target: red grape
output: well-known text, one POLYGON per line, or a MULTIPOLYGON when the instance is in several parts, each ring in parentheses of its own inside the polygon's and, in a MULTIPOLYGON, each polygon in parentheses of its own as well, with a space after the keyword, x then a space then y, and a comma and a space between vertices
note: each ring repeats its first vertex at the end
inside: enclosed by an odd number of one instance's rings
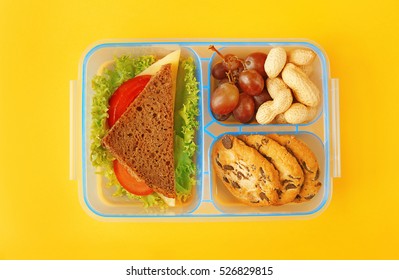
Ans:
POLYGON ((250 54, 249 54, 245 60, 246 69, 251 70, 251 69, 255 70, 265 78, 267 76, 265 70, 264 71, 264 66, 267 55, 264 53, 259 52, 255 52, 250 54))
POLYGON ((230 70, 232 71, 237 69, 241 66, 243 66, 243 64, 238 57, 232 54, 226 54, 225 56, 224 54, 223 62, 222 62, 225 68, 225 69, 230 70))
POLYGON ((212 72, 211 70, 212 76, 216 79, 221 80, 227 77, 226 74, 226 69, 223 64, 222 62, 218 62, 220 63, 216 63, 212 68, 212 72))
POLYGON ((214 45, 210 45, 209 48, 211 50, 215 51, 223 60, 222 64, 224 65, 226 71, 231 71, 235 70, 244 64, 243 63, 237 56, 232 54, 228 54, 224 55, 219 52, 214 45))
POLYGON ((233 81, 234 82, 238 84, 239 78, 240 73, 244 70, 244 66, 242 65, 240 66, 236 69, 231 71, 231 77, 233 81))
POLYGON ((253 97, 255 102, 255 111, 257 111, 260 106, 261 105, 265 102, 267 101, 271 101, 272 99, 270 95, 267 91, 268 90, 264 89, 261 94, 253 97))
POLYGON ((228 78, 223 78, 225 79, 222 79, 218 81, 218 85, 224 84, 225 83, 229 83, 230 82, 228 78))
POLYGON ((264 80, 260 74, 255 70, 245 70, 240 73, 239 78, 239 84, 241 89, 246 93, 253 96, 261 94, 261 93, 264 88, 265 83, 264 80))
POLYGON ((242 123, 246 123, 251 121, 254 115, 255 111, 255 103, 253 97, 245 93, 241 93, 239 97, 239 102, 237 106, 234 110, 233 112, 234 118, 238 121, 242 123))
POLYGON ((212 114, 223 115, 231 113, 237 105, 239 100, 239 93, 238 88, 234 85, 230 83, 224 83, 217 87, 211 96, 211 101, 210 103, 212 114))
POLYGON ((228 119, 231 115, 231 113, 223 115, 213 114, 213 116, 214 116, 216 120, 220 121, 224 121, 228 119))

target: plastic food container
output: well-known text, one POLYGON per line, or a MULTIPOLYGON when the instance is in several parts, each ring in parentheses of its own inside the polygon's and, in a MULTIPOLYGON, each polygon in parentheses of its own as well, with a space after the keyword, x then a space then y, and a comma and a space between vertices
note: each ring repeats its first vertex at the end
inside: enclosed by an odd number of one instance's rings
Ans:
POLYGON ((70 180, 78 180, 80 202, 89 214, 104 220, 171 220, 218 220, 222 218, 228 220, 255 220, 312 217, 321 213, 328 205, 331 199, 333 186, 333 178, 340 176, 339 95, 338 80, 330 77, 329 63, 326 53, 316 43, 304 40, 238 39, 221 41, 221 39, 196 41, 180 40, 155 40, 143 41, 131 40, 99 42, 91 46, 84 52, 79 67, 79 78, 70 83, 70 180), (90 161, 90 147, 91 103, 94 92, 91 87, 91 81, 102 64, 120 55, 139 55, 150 54, 162 57, 178 48, 181 48, 181 57, 193 57, 197 67, 196 76, 199 83, 200 94, 199 115, 198 121, 200 126, 196 136, 198 148, 196 156, 197 182, 190 200, 182 206, 163 209, 143 207, 142 203, 122 197, 113 197, 114 188, 105 187, 104 178, 97 174, 90 161), (308 123, 295 125, 287 124, 272 124, 262 125, 255 122, 243 125, 231 119, 221 122, 215 119, 210 110, 210 95, 216 84, 210 73, 213 65, 221 59, 207 48, 212 44, 224 54, 231 53, 243 58, 251 52, 259 51, 268 53, 272 47, 281 46, 287 50, 297 48, 307 48, 313 50, 317 56, 313 64, 314 70, 310 77, 320 90, 322 96, 316 117, 308 123), (253 133, 260 134, 276 133, 293 135, 304 142, 316 155, 320 168, 321 189, 315 197, 308 202, 302 203, 292 203, 280 206, 252 207, 239 202, 224 186, 216 176, 211 164, 210 157, 214 143, 226 134, 237 135, 253 133))

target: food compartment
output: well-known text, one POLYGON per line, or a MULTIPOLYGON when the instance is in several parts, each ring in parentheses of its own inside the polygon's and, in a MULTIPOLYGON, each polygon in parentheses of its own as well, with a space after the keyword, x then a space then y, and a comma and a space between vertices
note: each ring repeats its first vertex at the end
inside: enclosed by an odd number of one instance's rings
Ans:
POLYGON ((166 55, 178 49, 181 49, 180 61, 190 57, 192 58, 196 67, 195 76, 200 90, 202 79, 200 58, 190 47, 184 47, 174 44, 140 44, 132 43, 110 44, 104 43, 94 47, 87 52, 83 60, 82 71, 82 90, 83 94, 82 101, 82 172, 82 188, 83 192, 82 199, 83 204, 93 213, 101 217, 112 217, 169 216, 180 215, 193 212, 198 206, 201 200, 202 190, 202 158, 203 150, 202 119, 201 115, 202 109, 202 101, 201 94, 198 106, 199 114, 197 118, 199 126, 195 138, 195 143, 198 147, 194 157, 196 169, 196 183, 193 189, 191 197, 183 203, 177 203, 175 207, 147 207, 140 201, 124 196, 115 196, 116 187, 111 186, 107 186, 107 179, 102 175, 98 174, 100 170, 94 167, 90 159, 91 147, 91 131, 92 117, 91 113, 94 91, 91 86, 93 77, 104 67, 112 67, 110 63, 115 57, 119 57, 123 55, 128 55, 133 57, 145 55, 154 55, 157 59, 161 59, 166 55))
MULTIPOLYGON (((208 105, 211 113, 212 119, 223 125, 229 126, 245 124, 245 126, 260 126, 265 124, 274 126, 283 124, 304 126, 316 122, 322 114, 326 91, 323 78, 327 73, 323 63, 325 59, 323 52, 313 44, 291 42, 281 43, 275 42, 275 43, 253 44, 249 43, 244 45, 215 45, 215 47, 220 53, 214 53, 211 58, 208 71, 208 78, 210 82, 209 101, 208 105), (287 55, 286 66, 288 62, 297 61, 292 56, 293 51, 303 50, 314 54, 314 58, 306 65, 296 65, 297 68, 301 68, 308 78, 301 78, 310 80, 314 85, 318 91, 319 101, 317 105, 313 107, 306 105, 306 107, 294 97, 296 94, 291 94, 294 98, 292 104, 296 103, 292 108, 284 109, 284 101, 280 102, 282 106, 276 106, 273 110, 283 110, 283 112, 275 115, 277 117, 271 117, 271 121, 262 124, 257 121, 255 117, 259 107, 262 103, 273 100, 266 87, 267 74, 261 74, 264 84, 264 88, 261 94, 253 92, 244 96, 244 101, 240 99, 239 103, 243 102, 242 109, 235 109, 236 117, 232 114, 228 113, 229 117, 225 115, 215 114, 220 112, 220 104, 228 104, 222 98, 217 101, 215 95, 223 95, 222 91, 229 91, 231 97, 237 94, 232 92, 231 88, 224 90, 218 89, 218 93, 216 94, 217 88, 228 80, 235 80, 230 77, 235 77, 236 85, 241 96, 244 91, 237 79, 239 77, 238 72, 242 71, 243 67, 231 71, 232 75, 227 78, 220 80, 214 77, 213 72, 220 76, 221 68, 220 64, 224 61, 228 60, 228 56, 232 54, 236 56, 246 65, 250 68, 257 69, 258 74, 261 57, 250 55, 256 53, 269 55, 271 50, 276 48, 283 48, 287 55), (249 113, 255 106, 252 118, 246 116, 252 113, 249 113), (289 122, 283 117, 285 112, 289 118, 289 122), (253 106, 249 98, 255 101, 253 106)), ((259 75, 249 75, 243 75, 242 80, 245 86, 249 84, 253 89, 259 86, 259 82, 250 82, 259 79, 259 75)), ((305 91, 309 91, 309 84, 299 84, 299 88, 306 87, 305 91)), ((297 81, 293 81, 293 86, 298 86, 297 81)), ((270 110, 267 110, 266 116, 270 114, 270 110)), ((228 63, 225 63, 225 67, 230 67, 228 63)), ((282 77, 282 70, 278 76, 282 77)), ((273 95, 282 95, 278 92, 273 95)), ((230 98, 229 102, 234 103, 230 98)))
MULTIPOLYGON (((81 130, 81 143, 77 153, 78 157, 77 162, 81 188, 80 197, 85 209, 96 217, 118 220, 133 218, 159 218, 184 217, 189 219, 205 217, 285 217, 305 217, 322 212, 330 200, 332 189, 331 174, 338 172, 336 158, 339 162, 339 123, 336 119, 339 113, 336 84, 330 77, 328 60, 323 50, 313 43, 304 41, 247 40, 243 41, 201 41, 195 42, 182 41, 160 42, 107 42, 94 45, 85 53, 81 63, 82 83, 82 104, 77 105, 75 110, 83 114, 77 116, 79 129, 70 129, 79 135, 81 130), (154 55, 159 59, 178 49, 181 49, 181 58, 192 57, 196 66, 195 76, 199 84, 199 115, 197 119, 199 128, 196 134, 195 143, 198 148, 195 155, 196 183, 191 196, 187 201, 174 207, 145 206, 142 202, 123 196, 115 196, 115 187, 107 187, 107 179, 94 168, 90 160, 90 134, 92 99, 94 92, 91 86, 92 78, 102 69, 112 67, 108 62, 122 55, 140 56, 145 55, 154 55), (282 47, 287 52, 297 49, 311 49, 316 55, 311 64, 313 71, 308 77, 320 91, 320 99, 313 118, 300 123, 279 123, 275 121, 265 124, 258 123, 254 116, 249 122, 240 122, 231 115, 223 121, 212 113, 211 99, 219 83, 211 74, 214 66, 222 61, 221 57, 208 48, 212 45, 223 55, 233 54, 244 60, 250 53, 261 52, 268 55, 275 47, 282 47), (321 183, 321 187, 315 196, 305 202, 279 203, 268 203, 273 205, 255 206, 238 199, 223 182, 223 178, 216 174, 213 153, 218 142, 226 135, 237 137, 248 135, 270 135, 272 134, 294 136, 305 144, 315 154, 319 167, 318 179, 321 183)), ((263 160, 269 160, 266 155, 263 160)), ((75 171, 71 168, 71 175, 75 171)))
MULTIPOLYGON (((321 182, 321 187, 313 198, 309 199, 303 199, 304 202, 297 202, 285 203, 282 205, 270 205, 260 206, 262 201, 256 203, 257 199, 262 200, 262 195, 257 198, 250 195, 241 200, 236 197, 233 193, 235 188, 244 188, 248 184, 243 181, 248 180, 252 180, 249 174, 253 175, 257 178, 255 173, 263 166, 262 173, 272 181, 276 180, 270 172, 264 161, 266 160, 274 166, 277 166, 275 160, 277 156, 283 158, 282 152, 276 152, 271 145, 266 155, 261 153, 254 148, 249 146, 242 141, 240 142, 223 143, 228 148, 223 152, 220 143, 225 140, 225 136, 232 136, 239 139, 243 136, 269 136, 276 133, 254 132, 237 132, 225 133, 216 138, 211 145, 209 155, 211 197, 216 208, 223 213, 234 215, 288 216, 297 215, 308 215, 316 213, 325 206, 331 193, 328 180, 329 176, 329 170, 326 149, 321 139, 315 134, 303 131, 295 133, 287 132, 278 132, 277 135, 285 136, 286 135, 293 136, 302 142, 312 151, 318 162, 319 172, 317 181, 321 182), (232 187, 226 187, 222 180, 226 180, 232 187), (230 151, 240 155, 237 157, 233 156, 230 151), (242 162, 241 158, 245 158, 248 162, 242 162), (227 172, 232 172, 239 175, 237 176, 233 175, 227 172), (254 201, 255 203, 249 202, 248 197, 254 201), (219 149, 220 153, 216 153, 215 149, 219 149), (272 153, 272 158, 268 157, 272 153), (241 146, 242 142, 245 146, 241 146)), ((279 182, 289 188, 290 184, 285 183, 279 180, 284 179, 281 171, 276 167, 279 182)), ((281 193, 277 196, 282 200, 288 197, 281 193)), ((291 155, 295 154, 287 148, 286 149, 291 155)), ((298 164, 303 166, 299 159, 298 164)))

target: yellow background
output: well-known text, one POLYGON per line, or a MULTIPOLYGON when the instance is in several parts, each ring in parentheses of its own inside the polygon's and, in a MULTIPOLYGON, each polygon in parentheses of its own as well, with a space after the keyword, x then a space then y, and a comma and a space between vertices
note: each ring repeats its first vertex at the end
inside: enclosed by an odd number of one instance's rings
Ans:
POLYGON ((397 19, 399 8, 394 1, 287 1, 158 1, 83 1, 77 0, 59 1, 20 1, 0 0, 0 259, 268 259, 399 259, 399 187, 398 172, 399 54, 399 25, 397 19), (68 180, 69 142, 69 80, 77 79, 79 58, 87 46, 98 40, 109 38, 134 38, 191 37, 233 37, 308 38, 317 42, 326 50, 331 63, 331 76, 340 78, 341 100, 342 178, 334 180, 334 189, 331 204, 322 215, 314 219, 302 221, 284 221, 208 223, 125 223, 99 222, 86 214, 79 203, 77 183, 68 180))

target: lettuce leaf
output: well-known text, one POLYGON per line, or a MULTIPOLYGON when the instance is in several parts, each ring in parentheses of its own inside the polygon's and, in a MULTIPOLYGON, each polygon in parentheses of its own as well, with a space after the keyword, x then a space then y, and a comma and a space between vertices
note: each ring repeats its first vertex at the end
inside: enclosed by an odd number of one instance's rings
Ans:
POLYGON ((116 190, 113 196, 126 196, 133 199, 137 199, 143 202, 146 207, 151 206, 159 206, 163 207, 165 204, 161 197, 155 193, 147 196, 140 196, 134 195, 126 191, 119 183, 113 170, 113 156, 102 146, 101 141, 109 129, 106 124, 108 116, 108 103, 109 99, 118 87, 126 81, 136 76, 155 62, 155 56, 149 56, 131 57, 126 55, 114 58, 114 65, 113 69, 106 69, 102 75, 96 75, 92 81, 92 87, 95 92, 93 99, 91 114, 92 118, 91 133, 90 137, 91 141, 91 151, 90 158, 93 165, 101 175, 107 178, 108 181, 107 186, 116 186, 116 190))
MULTIPOLYGON (((92 111, 91 142, 91 151, 90 158, 94 167, 97 167, 98 172, 108 180, 107 186, 116 186, 116 190, 113 196, 125 196, 134 199, 140 200, 146 207, 157 206, 163 208, 167 206, 161 197, 155 193, 145 196, 137 196, 126 191, 119 183, 113 170, 113 157, 101 144, 102 138, 105 136, 109 129, 106 124, 108 116, 108 103, 109 99, 118 87, 126 81, 136 76, 155 62, 155 56, 141 56, 136 58, 128 56, 122 56, 114 59, 114 65, 113 69, 106 69, 102 75, 95 76, 92 81, 92 87, 95 92, 93 99, 92 111)), ((196 183, 196 166, 194 160, 194 156, 197 149, 195 142, 196 131, 199 125, 197 119, 199 112, 199 92, 198 83, 195 76, 195 65, 192 58, 188 58, 180 63, 177 85, 177 91, 175 103, 175 129, 176 133, 175 140, 175 168, 176 190, 179 201, 186 201, 191 194, 192 188, 196 183)))
POLYGON ((199 112, 199 84, 195 76, 196 67, 192 58, 188 58, 180 63, 177 84, 177 91, 175 103, 175 131, 176 131, 174 148, 175 158, 175 170, 176 190, 179 201, 186 201, 191 194, 192 188, 196 183, 195 174, 196 176, 196 166, 194 161, 194 157, 197 147, 195 140, 196 132, 199 126, 197 119, 199 112))

